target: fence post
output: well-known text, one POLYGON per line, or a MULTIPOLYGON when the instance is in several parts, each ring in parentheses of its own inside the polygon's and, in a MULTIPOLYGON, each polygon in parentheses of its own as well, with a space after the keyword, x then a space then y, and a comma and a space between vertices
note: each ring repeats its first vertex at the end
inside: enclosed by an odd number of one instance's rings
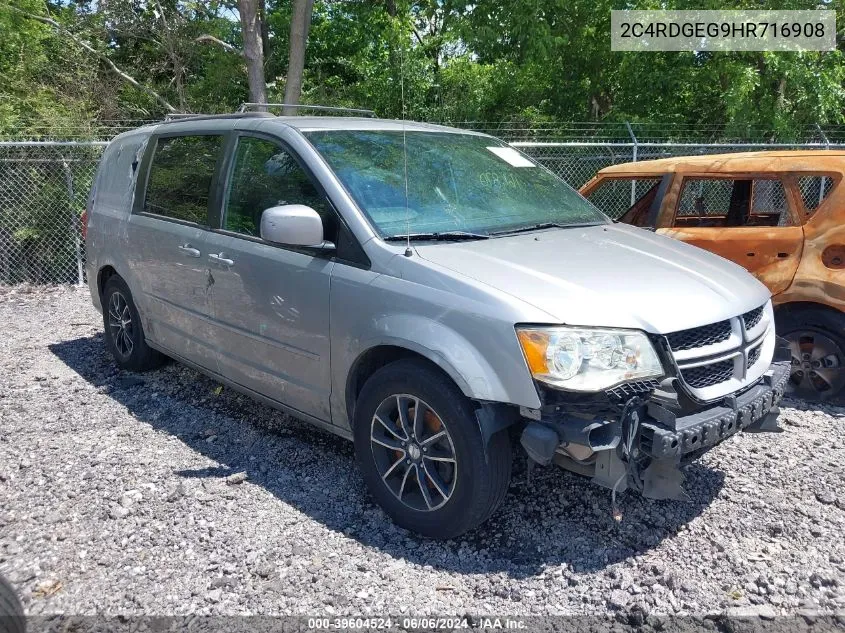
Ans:
POLYGON ((67 192, 72 217, 71 224, 71 228, 73 235, 77 268, 78 280, 78 286, 84 286, 84 270, 80 237, 80 231, 79 216, 76 214, 74 206, 75 201, 73 181, 73 174, 66 160, 62 156, 62 166, 65 176, 67 192))
MULTIPOLYGON (((826 177, 822 176, 820 181, 819 194, 818 205, 821 205, 824 197, 824 193, 826 181, 826 177)), ((816 123, 815 126, 825 144, 825 149, 828 150, 830 149, 830 144, 829 140, 818 123, 816 123)))
MULTIPOLYGON (((633 131, 631 124, 627 121, 625 123, 633 144, 632 149, 632 161, 637 162, 638 146, 638 141, 633 131)), ((636 181, 635 179, 631 181, 631 188, 630 203, 632 207, 636 202, 636 181)))

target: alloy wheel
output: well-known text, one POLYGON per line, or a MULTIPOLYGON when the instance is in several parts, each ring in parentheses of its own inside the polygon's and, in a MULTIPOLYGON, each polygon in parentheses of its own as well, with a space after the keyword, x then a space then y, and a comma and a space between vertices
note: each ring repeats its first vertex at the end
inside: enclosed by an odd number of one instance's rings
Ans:
POLYGON ((791 368, 790 385, 791 393, 799 398, 820 399, 837 394, 845 384, 845 352, 839 344, 827 335, 816 330, 805 329, 789 333, 784 336, 789 342, 791 350, 791 368))
POLYGON ((134 346, 133 337, 134 331, 131 313, 128 303, 123 295, 119 292, 113 292, 110 297, 108 312, 108 320, 111 337, 118 352, 123 358, 128 358, 132 353, 134 346))
POLYGON ((444 422, 431 406, 416 396, 405 394, 397 394, 384 399, 376 409, 371 422, 370 437, 373 456, 382 481, 396 498, 410 509, 426 512, 436 510, 444 506, 453 495, 457 478, 457 459, 452 439, 444 422))

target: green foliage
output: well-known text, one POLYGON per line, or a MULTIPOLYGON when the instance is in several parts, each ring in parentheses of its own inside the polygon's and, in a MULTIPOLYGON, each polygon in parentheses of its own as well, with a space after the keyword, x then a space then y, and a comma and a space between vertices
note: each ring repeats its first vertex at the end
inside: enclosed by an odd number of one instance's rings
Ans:
MULTIPOLYGON (((446 121, 515 120, 530 123, 553 120, 659 121, 723 126, 735 136, 766 135, 789 139, 810 124, 845 124, 845 62, 842 43, 838 51, 818 53, 613 53, 609 45, 610 10, 620 8, 725 8, 725 3, 714 0, 644 0, 634 3, 612 0, 316 0, 310 29, 302 102, 374 108, 382 116, 446 121)), ((68 32, 84 41, 143 86, 156 91, 179 111, 228 112, 248 97, 235 0, 127 0, 105 3, 77 0, 0 0, 0 134, 22 133, 37 128, 56 137, 62 127, 83 127, 94 118, 160 118, 165 109, 150 92, 131 85, 96 55, 74 43, 68 32), (64 33, 21 14, 43 15, 47 15, 68 29, 64 33)), ((287 69, 291 0, 267 0, 266 20, 270 46, 264 58, 270 99, 282 101, 287 69)), ((768 8, 817 8, 817 0, 769 0, 768 8)), ((845 24, 844 0, 828 0, 824 4, 845 24)), ((758 0, 738 0, 730 8, 760 8, 758 0)))

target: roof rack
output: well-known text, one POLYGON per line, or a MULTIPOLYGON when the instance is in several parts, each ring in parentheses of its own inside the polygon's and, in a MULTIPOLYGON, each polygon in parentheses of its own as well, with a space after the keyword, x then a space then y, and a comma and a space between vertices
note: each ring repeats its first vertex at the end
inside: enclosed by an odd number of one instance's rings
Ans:
POLYGON ((366 109, 338 107, 318 105, 296 104, 274 103, 259 103, 247 102, 242 104, 238 110, 238 113, 247 113, 252 108, 258 108, 277 107, 299 109, 307 109, 320 111, 355 114, 367 117, 375 117, 376 115, 374 111, 366 109))
POLYGON ((240 111, 236 113, 216 114, 173 113, 168 113, 165 117, 164 122, 169 123, 187 120, 202 120, 225 119, 251 117, 268 117, 274 115, 264 112, 246 112, 240 111))

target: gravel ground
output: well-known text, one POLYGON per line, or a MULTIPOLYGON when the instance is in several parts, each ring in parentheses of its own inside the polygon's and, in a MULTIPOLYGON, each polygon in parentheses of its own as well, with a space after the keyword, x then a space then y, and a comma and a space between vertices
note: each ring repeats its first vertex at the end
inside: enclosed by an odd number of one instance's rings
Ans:
POLYGON ((845 614, 845 407, 787 403, 782 418, 783 433, 735 436, 686 470, 690 503, 650 501, 628 494, 621 496, 622 521, 613 521, 609 492, 556 468, 536 469, 530 482, 518 471, 503 507, 485 526, 459 540, 431 543, 394 526, 368 498, 354 466, 351 445, 247 399, 176 363, 142 376, 118 371, 104 350, 101 321, 84 289, 0 287, 0 478, 0 571, 19 589, 28 614, 444 614, 601 614, 635 610, 647 615, 746 613, 768 618, 780 614, 845 614))

